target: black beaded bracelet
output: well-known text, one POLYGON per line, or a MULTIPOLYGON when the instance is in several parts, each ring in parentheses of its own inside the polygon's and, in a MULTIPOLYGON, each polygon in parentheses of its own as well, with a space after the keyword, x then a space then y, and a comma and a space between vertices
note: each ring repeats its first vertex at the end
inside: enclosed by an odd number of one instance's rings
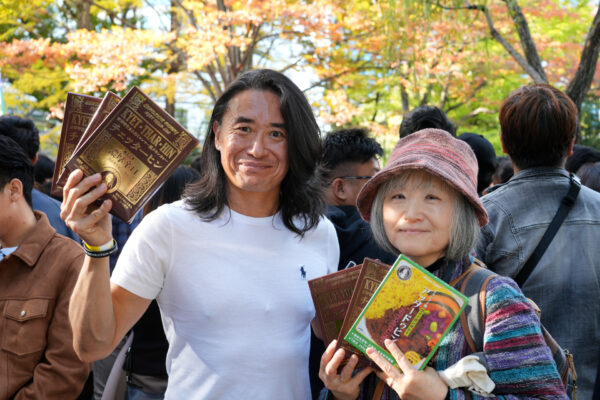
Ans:
POLYGON ((107 250, 97 252, 95 251, 91 251, 84 245, 83 247, 85 254, 93 258, 100 258, 107 257, 111 255, 116 253, 118 250, 118 246, 115 240, 114 245, 115 246, 107 250))

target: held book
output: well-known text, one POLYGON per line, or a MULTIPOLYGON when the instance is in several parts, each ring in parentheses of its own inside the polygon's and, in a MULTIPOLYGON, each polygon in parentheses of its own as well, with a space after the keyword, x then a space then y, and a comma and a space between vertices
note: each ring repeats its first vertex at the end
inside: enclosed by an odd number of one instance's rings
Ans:
POLYGON ((317 278, 308 281, 309 287, 315 308, 318 322, 326 346, 333 340, 337 338, 343 322, 361 267, 361 265, 342 270, 317 278))
POLYGON ((378 351, 392 364, 397 366, 396 362, 384 345, 384 339, 390 339, 394 341, 412 364, 419 369, 423 369, 434 354, 440 342, 457 320, 469 300, 459 292, 403 255, 400 255, 345 337, 347 341, 365 354, 368 347, 373 347, 378 351))
POLYGON ((74 151, 79 150, 100 124, 116 106, 117 106, 121 99, 121 97, 112 92, 108 91, 104 97, 95 112, 86 129, 83 133, 74 151))
POLYGON ((73 155, 65 167, 67 176, 76 169, 81 169, 85 177, 100 172, 108 188, 107 192, 99 201, 109 198, 112 202, 111 214, 126 222, 131 222, 135 215, 159 188, 173 171, 198 144, 198 140, 189 133, 172 117, 138 88, 134 86, 100 124, 91 135, 73 155))
MULTIPOLYGON (((71 155, 79 150, 97 127, 116 106, 121 98, 117 95, 109 91, 102 100, 85 129, 81 135, 77 144, 71 154, 71 155)), ((66 183, 68 176, 63 168, 63 170, 57 181, 57 186, 62 189, 66 183)))
POLYGON ((371 362, 366 356, 345 340, 344 338, 365 307, 388 272, 391 266, 380 261, 368 258, 365 258, 347 309, 341 329, 338 336, 338 347, 344 348, 346 352, 346 359, 355 354, 360 358, 357 367, 368 366, 371 362))
POLYGON ((100 98, 68 92, 66 101, 56 162, 52 182, 51 195, 56 196, 61 196, 63 187, 66 182, 66 178, 62 183, 59 183, 59 177, 63 174, 64 168, 74 151, 79 141, 102 100, 100 98))

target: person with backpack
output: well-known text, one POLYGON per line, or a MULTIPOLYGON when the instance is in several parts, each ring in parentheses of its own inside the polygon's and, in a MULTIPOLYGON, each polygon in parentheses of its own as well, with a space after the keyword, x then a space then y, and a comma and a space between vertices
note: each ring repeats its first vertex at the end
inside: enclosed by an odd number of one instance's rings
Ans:
MULTIPOLYGON (((467 327, 457 322, 440 342, 436 353, 425 370, 416 370, 393 341, 386 340, 386 346, 400 367, 394 367, 372 348, 367 349, 367 355, 382 369, 374 374, 371 366, 359 371, 352 371, 358 362, 354 354, 346 365, 338 371, 345 354, 343 349, 335 350, 335 341, 326 349, 321 361, 320 376, 328 389, 321 393, 321 399, 421 399, 425 400, 501 398, 522 399, 540 398, 549 399, 566 399, 567 395, 549 348, 543 337, 539 320, 532 306, 512 279, 494 274, 486 282, 483 313, 486 327, 475 339, 482 341, 482 351, 474 354, 467 340, 467 327), (478 379, 470 371, 478 371, 478 379)), ((459 290, 464 289, 462 283, 471 272, 476 261, 472 255, 480 230, 489 220, 477 193, 477 161, 469 145, 444 131, 436 129, 425 129, 400 140, 393 151, 386 167, 369 180, 358 195, 357 205, 362 217, 370 222, 376 240, 384 248, 397 254, 401 253, 459 290)))
POLYGON ((577 130, 577 110, 569 96, 546 83, 522 87, 510 94, 500 108, 501 144, 513 163, 515 174, 507 183, 498 187, 481 199, 491 221, 483 228, 476 249, 476 255, 496 273, 514 278, 526 296, 534 301, 541 310, 541 321, 560 345, 572 352, 577 376, 577 397, 591 400, 600 350, 600 303, 596 300, 600 295, 600 194, 582 185, 565 168, 566 159, 572 154, 577 130))

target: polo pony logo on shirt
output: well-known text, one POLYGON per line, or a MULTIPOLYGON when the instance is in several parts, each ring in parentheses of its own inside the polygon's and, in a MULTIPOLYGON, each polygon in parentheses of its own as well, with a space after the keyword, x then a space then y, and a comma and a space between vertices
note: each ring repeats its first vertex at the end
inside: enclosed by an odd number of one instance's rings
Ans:
POLYGON ((304 280, 306 280, 306 272, 305 267, 303 264, 301 267, 300 265, 300 270, 301 278, 304 280))

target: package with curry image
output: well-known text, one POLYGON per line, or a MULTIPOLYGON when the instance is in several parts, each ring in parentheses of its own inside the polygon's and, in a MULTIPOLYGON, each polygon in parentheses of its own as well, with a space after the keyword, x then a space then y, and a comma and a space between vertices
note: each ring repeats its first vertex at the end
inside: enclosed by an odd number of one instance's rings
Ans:
POLYGON ((440 342, 456 321, 467 304, 468 298, 406 257, 401 255, 396 261, 346 336, 347 341, 364 353, 368 347, 374 347, 391 363, 395 365, 395 361, 385 348, 384 339, 392 339, 416 368, 423 369, 435 352, 440 342))

